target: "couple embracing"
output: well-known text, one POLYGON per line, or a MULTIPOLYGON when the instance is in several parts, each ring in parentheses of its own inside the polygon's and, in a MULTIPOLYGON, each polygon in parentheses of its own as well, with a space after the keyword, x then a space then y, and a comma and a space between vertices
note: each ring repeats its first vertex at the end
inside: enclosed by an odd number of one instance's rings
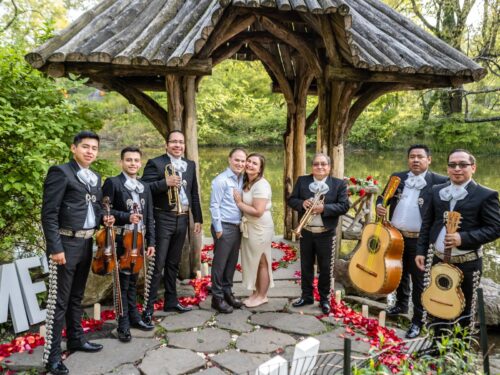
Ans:
POLYGON ((231 313, 234 308, 239 308, 243 305, 250 307, 255 307, 267 302, 267 291, 273 284, 271 262, 271 244, 274 233, 274 226, 270 209, 272 193, 270 184, 263 177, 265 166, 265 158, 257 153, 247 154, 243 148, 234 148, 229 154, 228 161, 229 167, 213 180, 210 204, 212 223, 211 230, 214 241, 214 256, 212 264, 212 308, 222 313, 231 313), (253 291, 250 297, 242 302, 234 296, 232 290, 234 274, 238 260, 240 245, 243 277, 243 287, 253 291))

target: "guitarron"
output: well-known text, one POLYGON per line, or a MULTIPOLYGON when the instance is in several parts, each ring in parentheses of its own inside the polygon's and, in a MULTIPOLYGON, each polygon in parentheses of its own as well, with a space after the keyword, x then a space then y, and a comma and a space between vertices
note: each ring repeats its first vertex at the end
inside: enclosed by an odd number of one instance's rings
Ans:
MULTIPOLYGON (((436 263, 430 270, 430 283, 423 292, 421 296, 421 301, 423 306, 428 313, 438 318, 452 320, 460 316, 465 307, 465 299, 460 286, 463 280, 463 274, 461 270, 455 266, 449 263, 451 256, 452 248, 445 248, 443 263, 436 263)), ((461 218, 460 213, 455 211, 446 211, 444 217, 447 233, 455 233, 458 229, 461 218)))
MULTIPOLYGON (((383 217, 377 217, 376 222, 367 224, 363 230, 360 244, 350 262, 348 271, 350 279, 355 286, 362 291, 369 294, 389 294, 398 287, 402 274, 403 237, 400 232, 395 228, 383 217)), ((392 176, 384 193, 382 206, 386 207, 389 200, 391 199, 400 183, 400 178, 396 176, 392 176)))

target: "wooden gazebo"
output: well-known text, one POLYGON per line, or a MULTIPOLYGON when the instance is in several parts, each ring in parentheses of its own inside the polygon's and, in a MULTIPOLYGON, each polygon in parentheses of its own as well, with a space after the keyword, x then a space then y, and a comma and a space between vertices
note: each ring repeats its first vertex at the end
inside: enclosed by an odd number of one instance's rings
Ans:
MULTIPOLYGON (((61 77, 73 73, 89 78, 89 85, 121 93, 151 121, 162 136, 172 129, 184 130, 188 142, 186 154, 189 158, 197 160, 196 89, 202 77, 210 74, 213 67, 225 59, 260 60, 272 79, 274 91, 283 93, 287 104, 287 124, 284 139, 285 160, 284 181, 284 198, 291 192, 293 181, 305 171, 305 131, 317 119, 317 149, 328 153, 334 161, 333 175, 344 176, 344 143, 356 119, 371 102, 385 93, 400 90, 416 90, 439 87, 454 87, 484 78, 485 70, 466 56, 420 28, 379 0, 103 0, 100 4, 85 13, 66 29, 26 56, 26 60, 34 67, 53 77, 61 77), (167 91, 168 108, 163 108, 148 95, 147 91, 167 91), (311 114, 306 113, 307 95, 317 95, 319 104, 311 114)), ((294 226, 292 212, 285 213, 285 237, 294 226)))

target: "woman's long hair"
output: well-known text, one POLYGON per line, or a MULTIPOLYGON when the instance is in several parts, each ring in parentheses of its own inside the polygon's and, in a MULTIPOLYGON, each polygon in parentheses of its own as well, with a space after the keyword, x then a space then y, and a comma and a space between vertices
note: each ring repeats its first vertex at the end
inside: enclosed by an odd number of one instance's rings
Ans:
POLYGON ((243 189, 245 190, 250 189, 252 185, 258 181, 263 177, 265 166, 265 158, 262 154, 256 153, 252 153, 248 155, 247 160, 252 157, 255 157, 259 158, 261 164, 260 165, 260 171, 256 179, 251 182, 248 179, 246 172, 244 173, 243 180, 243 189))

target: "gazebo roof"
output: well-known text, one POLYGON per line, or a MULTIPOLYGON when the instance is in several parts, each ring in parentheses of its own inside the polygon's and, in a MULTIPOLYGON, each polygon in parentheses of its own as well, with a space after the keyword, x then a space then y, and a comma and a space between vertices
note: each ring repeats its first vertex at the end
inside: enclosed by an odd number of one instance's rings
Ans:
MULTIPOLYGON (((205 45, 213 30, 220 24, 229 8, 243 14, 253 11, 271 17, 283 12, 287 13, 288 25, 316 45, 324 43, 321 37, 320 16, 331 15, 336 40, 345 66, 373 71, 409 74, 427 74, 451 77, 458 83, 479 80, 486 74, 484 69, 462 53, 417 26, 409 20, 378 0, 103 0, 100 4, 85 13, 66 29, 26 56, 26 60, 36 69, 46 70, 51 63, 63 63, 68 71, 80 72, 81 65, 89 66, 96 71, 128 69, 132 68, 142 76, 159 75, 178 70, 197 75, 210 74, 211 64, 202 64, 197 55, 205 45)), ((248 26, 246 31, 256 33, 263 30, 257 22, 248 26)), ((256 59, 247 48, 245 59, 256 59)), ((285 44, 277 39, 274 44, 285 44)))

